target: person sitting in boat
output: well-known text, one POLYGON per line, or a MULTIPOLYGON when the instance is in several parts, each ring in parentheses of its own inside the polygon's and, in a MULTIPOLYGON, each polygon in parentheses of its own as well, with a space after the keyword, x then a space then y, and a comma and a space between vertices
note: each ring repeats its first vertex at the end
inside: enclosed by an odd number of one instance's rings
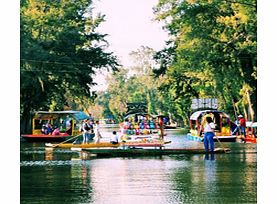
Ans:
POLYGON ((155 129, 155 125, 153 121, 150 121, 149 124, 149 128, 151 129, 155 129))
POLYGON ((128 119, 126 119, 123 124, 124 129, 129 129, 130 124, 128 119))
POLYGON ((148 121, 146 121, 145 124, 146 129, 150 129, 150 126, 148 121))
POLYGON ((119 140, 118 136, 116 131, 113 131, 111 141, 110 140, 111 144, 118 144, 119 140))
POLYGON ((49 122, 46 126, 47 132, 45 133, 49 135, 50 134, 51 135, 53 130, 52 126, 49 122))
POLYGON ((58 127, 56 125, 52 133, 52 135, 59 135, 60 133, 60 131, 58 127))
POLYGON ((45 124, 43 124, 42 126, 41 133, 43 134, 47 134, 45 135, 49 134, 47 132, 47 128, 45 124))
POLYGON ((66 133, 69 135, 73 134, 72 133, 72 120, 68 120, 66 123, 66 133))
POLYGON ((135 134, 138 135, 140 134, 139 123, 135 124, 134 129, 135 127, 135 134))
POLYGON ((142 120, 140 124, 140 129, 144 129, 144 122, 142 120))

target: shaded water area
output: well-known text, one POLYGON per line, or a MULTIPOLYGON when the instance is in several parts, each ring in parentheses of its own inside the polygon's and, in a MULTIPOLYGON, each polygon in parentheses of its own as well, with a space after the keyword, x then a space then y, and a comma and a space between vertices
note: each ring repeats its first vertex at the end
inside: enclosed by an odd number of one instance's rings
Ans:
MULTIPOLYGON (((99 158, 93 157, 83 152, 78 152, 67 149, 53 149, 45 148, 43 143, 33 143, 21 142, 20 153, 20 197, 21 203, 65 203, 69 204, 86 203, 109 203, 113 204, 122 203, 136 203, 163 204, 172 203, 176 204, 185 203, 220 203, 224 204, 229 203, 257 203, 257 163, 256 144, 230 143, 215 143, 216 147, 221 147, 221 145, 231 148, 231 152, 227 154, 215 154, 214 157, 203 155, 175 155, 154 157, 114 158, 99 158)), ((188 140, 183 130, 168 130, 166 140, 172 141, 169 146, 174 147, 203 148, 203 143, 188 140)), ((105 131, 110 135, 113 129, 106 129, 105 131)))

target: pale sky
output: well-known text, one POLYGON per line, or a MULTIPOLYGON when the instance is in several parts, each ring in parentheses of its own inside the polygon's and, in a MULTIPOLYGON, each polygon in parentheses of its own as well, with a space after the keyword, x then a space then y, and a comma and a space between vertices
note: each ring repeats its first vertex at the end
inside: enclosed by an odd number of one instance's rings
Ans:
MULTIPOLYGON (((147 46, 157 51, 162 49, 165 45, 165 42, 168 38, 166 31, 162 30, 162 24, 154 20, 154 16, 152 8, 158 3, 158 0, 100 0, 94 2, 94 7, 93 11, 98 13, 99 12, 106 15, 105 22, 101 23, 97 31, 107 34, 109 35, 105 38, 110 44, 108 51, 112 51, 119 58, 120 62, 124 67, 128 67, 132 65, 132 61, 129 57, 129 53, 138 49, 142 46, 147 46)), ((104 89, 106 84, 104 80, 103 81, 104 76, 98 73, 96 81, 98 84, 97 89, 104 89)))

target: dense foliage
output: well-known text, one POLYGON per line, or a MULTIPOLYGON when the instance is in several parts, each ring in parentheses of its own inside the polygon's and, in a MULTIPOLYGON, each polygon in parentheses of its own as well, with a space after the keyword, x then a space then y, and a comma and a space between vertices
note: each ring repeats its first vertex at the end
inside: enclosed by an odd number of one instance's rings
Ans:
POLYGON ((192 98, 215 98, 219 99, 219 108, 231 113, 244 113, 249 119, 254 120, 257 105, 257 101, 256 54, 257 39, 256 32, 256 0, 235 1, 215 0, 183 0, 179 1, 169 0, 160 0, 155 9, 157 19, 166 23, 165 27, 169 32, 172 38, 168 40, 168 47, 156 54, 156 58, 160 65, 159 69, 155 70, 156 75, 163 75, 167 78, 160 88, 165 92, 168 92, 175 102, 176 106, 184 113, 190 112, 190 102, 192 98))
POLYGON ((111 118, 118 122, 123 120, 126 110, 126 102, 140 102, 147 103, 149 114, 165 114, 181 124, 186 124, 192 111, 191 102, 193 98, 217 98, 219 102, 219 109, 226 111, 234 118, 237 114, 243 114, 250 120, 256 120, 257 100, 257 37, 256 33, 257 19, 256 0, 235 1, 223 0, 160 0, 154 9, 156 20, 164 22, 164 29, 168 31, 170 36, 163 50, 157 51, 145 46, 130 53, 135 65, 131 67, 122 67, 119 71, 117 61, 113 54, 104 51, 108 44, 105 40, 105 35, 96 32, 95 30, 104 19, 102 15, 94 15, 90 0, 73 1, 69 0, 60 1, 46 0, 38 1, 26 0, 21 2, 21 121, 30 121, 30 113, 34 110, 42 110, 81 109, 91 113, 97 118, 111 118), (92 76, 96 69, 104 68, 115 71, 107 77, 108 89, 96 94, 90 90, 94 83, 92 76))
POLYGON ((157 20, 165 23, 164 29, 168 31, 170 35, 165 48, 157 52, 146 47, 131 53, 135 60, 136 66, 131 68, 132 75, 128 76, 128 70, 122 70, 108 79, 109 88, 102 96, 101 100, 103 105, 104 98, 109 102, 104 105, 115 118, 122 118, 128 102, 146 102, 148 106, 148 112, 154 114, 167 114, 176 120, 181 119, 186 125, 192 112, 191 103, 193 98, 217 98, 219 103, 219 109, 229 113, 233 120, 239 114, 244 114, 250 120, 256 120, 257 98, 257 81, 256 48, 257 44, 256 27, 256 0, 244 0, 243 2, 215 0, 160 0, 154 10, 157 20))
POLYGON ((94 99, 96 95, 89 90, 94 84, 92 75, 96 69, 104 68, 111 70, 116 70, 118 65, 114 55, 104 51, 108 44, 105 40, 105 35, 96 32, 95 30, 104 19, 103 15, 92 15, 93 10, 91 4, 91 0, 80 0, 76 1, 66 0, 61 1, 51 0, 43 0, 39 1, 33 0, 21 0, 20 15, 20 30, 20 53, 21 57, 20 82, 21 120, 23 130, 26 126, 26 122, 30 121, 31 114, 33 110, 62 110, 66 108, 75 109, 86 102, 94 99))

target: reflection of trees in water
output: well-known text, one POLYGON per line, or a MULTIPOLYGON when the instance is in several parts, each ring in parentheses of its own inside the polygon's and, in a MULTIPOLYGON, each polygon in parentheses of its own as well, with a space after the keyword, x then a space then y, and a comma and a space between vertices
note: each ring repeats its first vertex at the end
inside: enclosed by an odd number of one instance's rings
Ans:
POLYGON ((198 155, 189 157, 184 157, 182 166, 177 169, 172 175, 173 188, 174 190, 172 196, 177 197, 181 203, 211 203, 215 202, 230 203, 239 203, 256 202, 256 190, 257 186, 256 177, 256 162, 251 161, 251 162, 246 161, 242 162, 239 155, 219 155, 215 154, 215 160, 211 160, 211 156, 209 154, 209 160, 202 155, 198 155))

